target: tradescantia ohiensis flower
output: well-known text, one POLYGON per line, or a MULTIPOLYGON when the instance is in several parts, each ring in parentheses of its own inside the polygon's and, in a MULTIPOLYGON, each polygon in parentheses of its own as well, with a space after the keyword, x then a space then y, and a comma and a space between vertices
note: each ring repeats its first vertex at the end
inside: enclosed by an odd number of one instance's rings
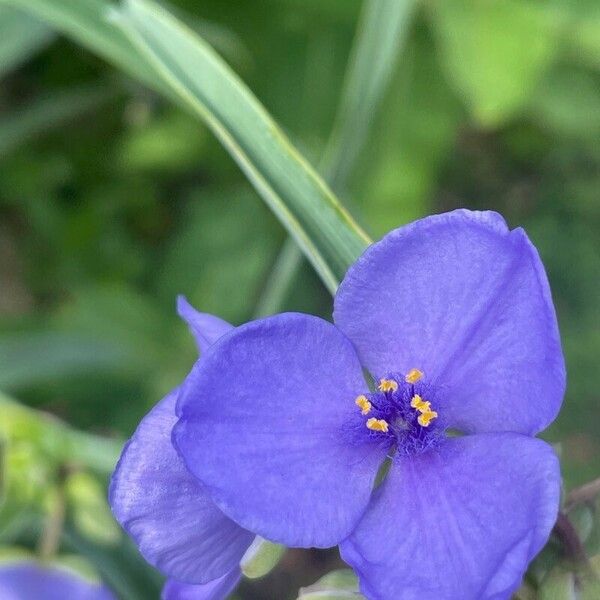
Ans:
POLYGON ((565 373, 555 314, 546 277, 537 252, 521 228, 510 231, 498 213, 461 210, 424 219, 392 232, 366 250, 348 272, 335 297, 334 324, 304 314, 283 314, 249 323, 222 336, 196 365, 181 389, 173 439, 189 470, 196 475, 219 508, 239 525, 285 545, 327 547, 341 542, 342 557, 357 571, 362 592, 371 600, 498 600, 509 598, 520 582, 527 565, 545 543, 557 515, 560 477, 558 461, 549 445, 533 437, 555 419, 564 393, 565 373), (388 475, 373 493, 376 475, 387 456, 392 460, 388 475))
POLYGON ((54 565, 44 565, 30 559, 4 560, 0 565, 0 599, 5 600, 63 600, 67 599, 78 600, 115 600, 115 596, 104 586, 96 582, 85 579, 78 574, 68 569, 54 565))
MULTIPOLYGON (((171 430, 177 419, 175 408, 178 390, 173 390, 146 415, 125 447, 111 480, 109 499, 115 517, 136 543, 147 561, 173 580, 168 582, 163 591, 163 600, 221 600, 229 594, 241 577, 240 561, 255 538, 253 534, 240 527, 221 512, 210 498, 203 486, 186 468, 171 443, 171 430)), ((206 352, 210 345, 233 327, 219 318, 195 311, 181 296, 178 301, 178 313, 187 322, 201 352, 206 352)))

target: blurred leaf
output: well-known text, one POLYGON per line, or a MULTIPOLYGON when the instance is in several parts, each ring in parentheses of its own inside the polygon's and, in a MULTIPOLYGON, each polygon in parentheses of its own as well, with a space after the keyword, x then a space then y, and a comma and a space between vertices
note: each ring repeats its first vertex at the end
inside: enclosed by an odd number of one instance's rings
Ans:
POLYGON ((182 225, 167 248, 163 265, 159 268, 158 285, 163 298, 168 301, 181 292, 204 311, 215 313, 234 323, 242 322, 250 317, 250 308, 258 294, 276 249, 277 237, 272 234, 275 222, 250 189, 237 187, 220 190, 205 191, 201 188, 191 196, 188 208, 182 219, 182 225))
POLYGON ((537 4, 513 0, 494 1, 486 0, 436 0, 431 6, 431 15, 438 42, 439 56, 451 82, 464 99, 478 122, 487 127, 495 127, 507 120, 522 108, 555 55, 556 45, 555 34, 551 15, 537 4))
POLYGON ((34 331, 3 335, 0 339, 0 387, 11 390, 29 387, 51 380, 99 371, 120 371, 129 357, 124 348, 112 343, 83 335, 52 331, 34 331))
POLYGON ((563 551, 561 546, 555 536, 551 536, 549 540, 541 551, 530 564, 527 571, 527 579, 537 588, 551 570, 555 568, 560 563, 563 558, 563 551))
POLYGON ((241 562, 241 568, 244 576, 250 579, 254 579, 262 577, 274 569, 286 550, 284 546, 272 543, 257 537, 248 549, 241 562))
POLYGON ((585 543, 589 538, 594 526, 594 513, 591 507, 583 505, 575 507, 569 511, 568 516, 576 531, 581 541, 585 543))
POLYGON ((359 600, 365 598, 358 592, 358 581, 356 576, 351 569, 340 569, 329 573, 320 579, 314 584, 300 590, 298 600, 359 600))
POLYGON ((569 511, 582 504, 592 505, 596 503, 600 497, 600 478, 596 478, 596 479, 571 490, 568 495, 565 504, 565 510, 569 511))
POLYGON ((131 368, 135 370, 143 369, 147 366, 153 367, 170 352, 166 341, 173 321, 170 317, 175 313, 166 313, 148 296, 124 284, 107 284, 83 288, 73 293, 71 300, 63 305, 55 320, 56 326, 68 331, 90 336, 95 341, 109 343, 110 347, 119 349, 118 356, 124 369, 131 368))
POLYGON ((575 584, 575 578, 574 573, 560 566, 553 569, 544 579, 538 591, 538 596, 539 600, 576 600, 577 596, 575 584))
POLYGON ((19 560, 26 560, 34 557, 32 552, 26 549, 18 547, 8 546, 0 546, 0 562, 11 562, 19 560))
POLYGON ((347 20, 353 19, 360 5, 360 0, 267 0, 275 6, 280 5, 289 8, 315 13, 320 18, 332 18, 347 20))
POLYGON ((561 16, 565 24, 563 35, 571 51, 570 58, 585 65, 600 69, 600 7, 596 0, 555 0, 554 8, 560 11, 561 16))
POLYGON ((72 37, 85 46, 117 65, 130 75, 140 79, 149 86, 162 92, 168 93, 153 69, 139 54, 124 34, 105 20, 106 11, 115 4, 107 0, 26 0, 0 0, 0 3, 14 4, 24 11, 29 12, 58 30, 72 37))
POLYGON ((165 83, 205 121, 229 151, 270 207, 294 237, 330 290, 334 291, 347 269, 367 245, 369 241, 311 167, 302 158, 252 94, 211 48, 160 7, 144 0, 131 0, 114 17, 136 43, 154 62, 165 83))
POLYGON ((155 569, 149 569, 130 540, 122 535, 120 544, 116 547, 96 544, 76 529, 71 523, 67 523, 64 533, 64 543, 67 548, 86 558, 100 574, 102 578, 116 593, 118 598, 129 600, 146 600, 159 597, 163 578, 155 569))
MULTIPOLYGON (((62 554, 52 558, 51 564, 67 570, 75 574, 89 582, 99 583, 100 579, 97 572, 89 562, 79 555, 71 554, 62 554)), ((46 561, 44 564, 48 564, 46 561)))
POLYGON ((537 595, 535 589, 527 583, 523 583, 519 589, 515 592, 513 600, 537 600, 537 595))
MULTIPOLYGON (((371 132, 371 128, 384 96, 388 90, 390 81, 407 36, 416 0, 367 0, 363 4, 345 76, 345 81, 336 117, 335 124, 319 166, 319 170, 336 193, 343 191, 371 132)), ((258 302, 254 316, 263 316, 277 312, 288 294, 301 264, 301 253, 290 239, 283 246, 258 302)))
POLYGON ((456 146, 460 127, 464 120, 464 114, 454 94, 444 79, 432 49, 432 43, 427 31, 418 28, 405 49, 400 69, 382 108, 367 155, 362 163, 357 166, 355 177, 358 198, 363 200, 359 206, 376 238, 395 227, 418 218, 434 210, 433 201, 438 188, 442 170, 456 146))
POLYGON ((121 450, 121 442, 93 435, 70 428, 62 422, 48 414, 39 412, 23 406, 0 393, 0 438, 6 441, 6 451, 10 462, 10 453, 14 451, 14 456, 26 462, 21 468, 8 468, 8 473, 32 478, 32 492, 36 493, 45 491, 40 479, 35 482, 38 475, 43 479, 48 476, 48 469, 56 469, 66 464, 77 464, 102 473, 110 473, 113 469, 121 450))
POLYGON ((74 526, 89 539, 99 544, 117 544, 120 538, 120 531, 109 509, 106 498, 106 489, 95 478, 84 472, 76 472, 68 476, 65 485, 65 491, 69 505, 69 510, 72 517, 74 526))
POLYGON ((592 73, 576 70, 571 67, 558 70, 551 70, 536 91, 531 100, 531 117, 544 126, 559 135, 587 139, 595 143, 600 133, 600 79, 592 73))
POLYGON ((597 600, 600 596, 600 555, 596 555, 591 557, 590 561, 591 573, 585 574, 580 578, 580 594, 578 600, 597 600))
POLYGON ((50 560, 40 561, 39 557, 29 550, 19 547, 10 546, 6 547, 0 547, 0 562, 11 563, 30 562, 37 562, 46 567, 50 566, 65 570, 91 583, 98 583, 99 579, 98 574, 90 564, 80 556, 67 554, 55 556, 50 560))
POLYGON ((369 134, 372 123, 395 69, 408 34, 417 0, 366 0, 364 3, 346 73, 344 86, 334 128, 320 170, 334 190, 340 190, 344 188, 369 134))
MULTIPOLYGON (((50 31, 46 25, 41 25, 39 20, 44 21, 61 32, 72 37, 83 45, 124 70, 128 74, 143 81, 149 87, 168 95, 169 91, 162 83, 144 56, 140 55, 124 34, 117 28, 106 21, 106 13, 119 3, 107 0, 0 0, 0 4, 14 5, 20 9, 19 14, 26 10, 38 18, 34 21, 38 28, 43 27, 45 31, 50 31)), ((240 41, 232 32, 214 24, 195 19, 194 26, 197 31, 223 52, 233 57, 244 56, 246 51, 240 41)), ((12 13, 17 11, 6 7, 12 13)))
POLYGON ((114 92, 94 85, 93 87, 67 89, 56 92, 49 96, 36 98, 28 105, 20 107, 19 111, 0 117, 0 159, 8 153, 13 151, 18 147, 26 144, 36 137, 54 128, 59 127, 92 111, 114 96, 114 92))
POLYGON ((288 295, 302 263, 302 255, 292 238, 288 237, 283 244, 275 262, 263 287, 252 317, 256 318, 274 314, 280 311, 283 304, 288 295))
POLYGON ((45 47, 54 37, 52 30, 46 25, 38 20, 15 8, 0 5, 0 78, 45 47))
POLYGON ((189 169, 198 162, 205 146, 207 131, 195 121, 191 122, 189 116, 180 112, 173 111, 151 121, 143 126, 128 131, 119 153, 119 161, 125 171, 156 171, 175 172, 189 169))

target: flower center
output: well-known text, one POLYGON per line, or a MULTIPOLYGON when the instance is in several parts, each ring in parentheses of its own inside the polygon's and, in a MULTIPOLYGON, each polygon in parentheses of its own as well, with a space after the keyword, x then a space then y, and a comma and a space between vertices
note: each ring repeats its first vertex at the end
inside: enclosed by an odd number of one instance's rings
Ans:
POLYGON ((371 437, 399 453, 405 455, 421 453, 436 444, 445 433, 436 421, 438 414, 431 403, 436 391, 423 381, 424 374, 419 369, 411 369, 405 376, 391 375, 380 380, 377 392, 361 395, 356 398, 355 403, 364 419, 363 426, 371 437))

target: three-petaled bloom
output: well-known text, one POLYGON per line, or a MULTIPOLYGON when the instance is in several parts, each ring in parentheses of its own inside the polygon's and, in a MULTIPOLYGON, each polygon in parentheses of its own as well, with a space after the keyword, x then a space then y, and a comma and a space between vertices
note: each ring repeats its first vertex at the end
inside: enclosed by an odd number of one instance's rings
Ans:
POLYGON ((537 252, 521 229, 510 231, 497 213, 459 211, 427 218, 394 231, 369 248, 349 270, 335 297, 334 324, 305 314, 283 314, 249 323, 224 334, 203 356, 180 389, 173 440, 186 466, 219 509, 235 523, 268 539, 292 546, 328 547, 340 543, 342 557, 357 571, 362 592, 371 600, 498 600, 508 598, 520 583, 528 563, 545 543, 557 515, 560 477, 558 462, 549 445, 532 437, 554 420, 563 398, 565 373, 555 314, 546 277, 537 252), (373 492, 376 476, 387 456, 392 464, 387 475, 373 492))

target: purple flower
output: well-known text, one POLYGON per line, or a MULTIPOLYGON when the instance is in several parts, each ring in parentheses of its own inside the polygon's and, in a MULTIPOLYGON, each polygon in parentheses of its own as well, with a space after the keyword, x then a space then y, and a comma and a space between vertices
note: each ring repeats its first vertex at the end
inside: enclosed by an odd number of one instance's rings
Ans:
MULTIPOLYGON (((240 560, 255 538, 253 534, 243 529, 226 516, 213 502, 202 484, 188 471, 171 443, 171 431, 176 421, 175 406, 178 390, 173 390, 146 415, 125 447, 112 477, 109 492, 109 500, 115 517, 134 540, 147 561, 169 577, 190 584, 209 584, 205 586, 196 586, 196 592, 204 588, 205 595, 197 595, 198 598, 214 600, 225 597, 228 592, 217 593, 224 585, 213 581, 220 578, 230 581, 239 575, 240 560)), ((196 312, 183 298, 179 298, 178 309, 180 316, 187 321, 201 351, 205 352, 214 341, 234 327, 216 317, 196 312)), ((177 598, 174 591, 167 598, 177 598)))
POLYGON ((334 324, 304 314, 283 314, 246 324, 222 336, 195 367, 181 389, 178 404, 180 418, 172 435, 182 458, 221 510, 234 521, 270 540, 293 546, 330 546, 341 542, 342 557, 358 572, 362 592, 371 600, 505 599, 518 587, 527 565, 544 544, 555 521, 559 498, 560 466, 550 446, 534 437, 556 417, 564 394, 565 374, 557 324, 546 277, 537 252, 521 228, 510 231, 498 213, 461 210, 424 219, 390 233, 364 253, 348 272, 335 297, 334 324), (387 456, 392 460, 388 475, 373 493, 376 476, 387 456))
POLYGON ((221 577, 206 584, 198 585, 181 583, 174 580, 168 580, 163 589, 161 597, 162 600, 221 600, 225 598, 235 589, 241 578, 241 572, 239 568, 233 569, 221 577))
POLYGON ((66 600, 115 600, 113 594, 105 587, 98 583, 89 581, 85 579, 73 571, 57 566, 43 565, 29 559, 20 559, 0 562, 0 599, 5 600, 66 600))

